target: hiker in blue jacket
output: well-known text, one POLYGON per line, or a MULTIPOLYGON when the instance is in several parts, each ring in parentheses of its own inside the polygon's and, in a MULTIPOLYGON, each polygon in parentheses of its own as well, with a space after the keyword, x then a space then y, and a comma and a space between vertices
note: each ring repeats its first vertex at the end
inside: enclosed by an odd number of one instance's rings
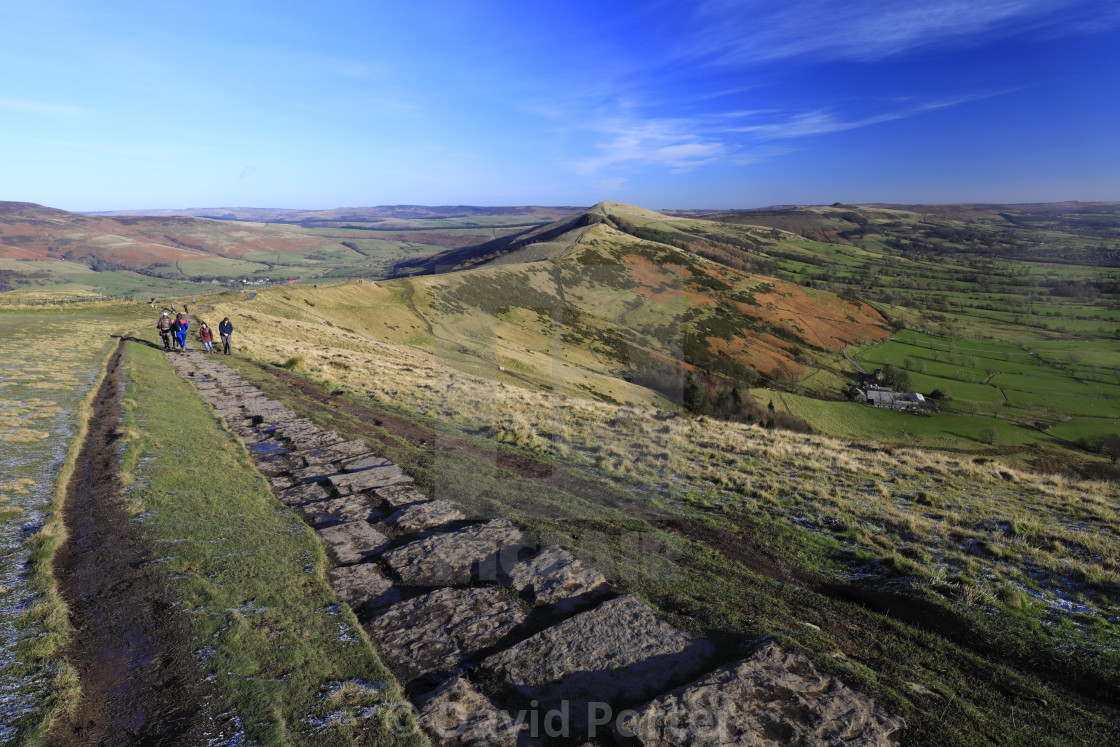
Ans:
POLYGON ((189 325, 187 319, 181 314, 176 314, 176 339, 181 352, 185 351, 185 347, 187 331, 189 325))

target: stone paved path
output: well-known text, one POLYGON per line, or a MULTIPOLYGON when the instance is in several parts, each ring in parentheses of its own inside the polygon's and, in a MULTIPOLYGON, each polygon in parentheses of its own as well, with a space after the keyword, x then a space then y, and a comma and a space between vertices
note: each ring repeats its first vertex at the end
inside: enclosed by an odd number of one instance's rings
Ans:
POLYGON ((771 643, 742 662, 720 661, 713 646, 659 621, 651 608, 634 595, 617 596, 604 576, 559 547, 536 547, 508 519, 469 520, 452 502, 427 498, 400 467, 371 452, 366 443, 326 431, 279 403, 268 399, 215 356, 191 352, 169 356, 177 372, 193 383, 228 428, 245 443, 278 500, 295 509, 318 534, 334 566, 328 577, 339 600, 352 607, 419 710, 419 721, 437 745, 522 745, 547 743, 631 743, 647 745, 888 745, 897 743, 906 724, 831 676, 819 674, 806 657, 786 653, 771 643))

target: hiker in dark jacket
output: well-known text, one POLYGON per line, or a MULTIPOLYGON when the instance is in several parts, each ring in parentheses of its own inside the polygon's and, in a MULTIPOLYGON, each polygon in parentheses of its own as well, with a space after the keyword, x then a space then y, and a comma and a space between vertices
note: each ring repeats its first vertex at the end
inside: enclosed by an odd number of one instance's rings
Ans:
POLYGON ((223 352, 227 355, 231 354, 231 336, 233 332, 233 326, 228 317, 225 317, 220 323, 218 328, 223 346, 223 352))
POLYGON ((171 340, 172 322, 167 312, 164 312, 157 322, 156 327, 159 333, 165 351, 171 351, 171 340))

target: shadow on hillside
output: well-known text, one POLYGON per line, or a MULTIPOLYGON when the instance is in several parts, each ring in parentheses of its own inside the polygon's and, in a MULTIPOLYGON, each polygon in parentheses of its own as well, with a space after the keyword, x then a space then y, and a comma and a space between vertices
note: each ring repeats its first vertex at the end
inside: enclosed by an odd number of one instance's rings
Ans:
POLYGON ((151 342, 151 341, 135 337, 130 335, 129 336, 111 335, 115 338, 122 339, 127 342, 131 342, 145 345, 158 350, 163 350, 162 345, 151 342))

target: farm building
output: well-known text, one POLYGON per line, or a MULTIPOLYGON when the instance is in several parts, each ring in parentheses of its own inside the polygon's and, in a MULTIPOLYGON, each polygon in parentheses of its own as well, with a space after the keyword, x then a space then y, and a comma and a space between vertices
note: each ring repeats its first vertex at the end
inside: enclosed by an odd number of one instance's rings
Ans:
POLYGON ((892 388, 887 387, 869 386, 866 391, 867 402, 878 407, 894 407, 895 403, 896 395, 892 388))
POLYGON ((846 393, 849 400, 859 403, 863 403, 880 407, 896 409, 925 409, 929 406, 924 396, 916 392, 901 394, 896 392, 890 387, 869 384, 862 388, 858 387, 853 387, 846 393))

